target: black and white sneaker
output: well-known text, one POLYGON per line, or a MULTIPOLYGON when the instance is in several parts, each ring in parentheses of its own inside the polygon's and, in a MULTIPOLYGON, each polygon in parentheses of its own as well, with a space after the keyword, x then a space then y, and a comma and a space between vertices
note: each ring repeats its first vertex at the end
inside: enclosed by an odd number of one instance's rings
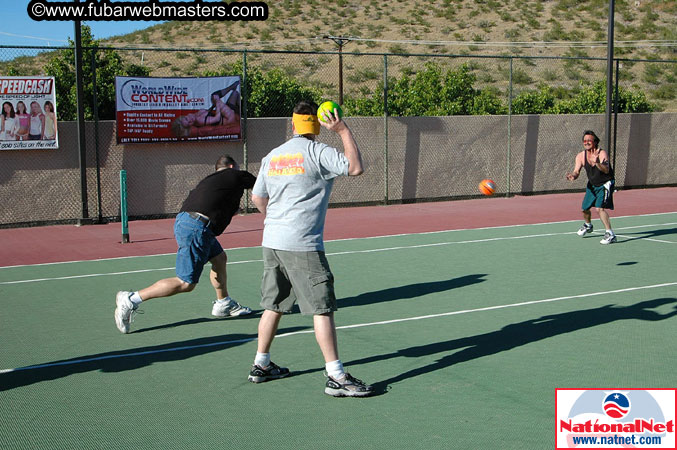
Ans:
POLYGON ((582 236, 581 237, 585 235, 593 232, 593 225, 591 224, 585 224, 581 226, 581 227, 577 232, 578 236, 582 236))
POLYGON ((335 397, 366 397, 373 394, 373 387, 356 378, 352 377, 349 373, 345 373, 344 377, 338 379, 328 376, 324 393, 335 397))
POLYGON ((269 365, 265 369, 256 364, 252 365, 252 368, 248 377, 248 381, 255 383, 260 383, 276 379, 282 378, 288 376, 290 372, 288 368, 280 367, 271 361, 269 365))
POLYGON ((603 238, 600 242, 601 244, 606 245, 611 244, 617 242, 617 238, 615 234, 606 232, 603 238))

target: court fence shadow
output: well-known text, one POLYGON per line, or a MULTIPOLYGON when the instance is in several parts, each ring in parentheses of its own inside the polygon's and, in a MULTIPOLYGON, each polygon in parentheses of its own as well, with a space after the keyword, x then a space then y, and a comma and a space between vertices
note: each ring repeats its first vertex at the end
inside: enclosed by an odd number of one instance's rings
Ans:
MULTIPOLYGON (((256 340, 257 334, 230 334, 173 342, 165 344, 103 353, 79 356, 74 358, 18 368, 8 372, 0 373, 0 392, 41 382, 64 378, 71 375, 95 371, 113 373, 134 370, 157 363, 183 360, 230 348, 256 340)), ((308 329, 305 327, 291 327, 280 331, 280 333, 291 333, 308 329)), ((242 370, 246 372, 246 364, 242 370)))
POLYGON ((622 232, 618 233, 626 239, 622 240, 625 242, 636 240, 656 238, 673 235, 677 235, 677 227, 667 229, 651 230, 633 232, 629 233, 622 232))
POLYGON ((483 282, 488 274, 472 274, 446 280, 417 283, 391 288, 362 293, 356 296, 338 299, 339 310, 341 308, 356 306, 362 306, 377 303, 408 299, 446 291, 463 287, 483 282))
MULTIPOLYGON (((129 334, 149 332, 165 329, 174 328, 184 326, 196 325, 202 323, 207 323, 217 321, 226 321, 236 319, 233 317, 205 317, 201 318, 188 319, 176 322, 153 326, 144 328, 132 329, 129 334)), ((252 313, 244 316, 238 316, 237 319, 239 321, 259 319, 261 314, 262 310, 252 310, 252 313)))
POLYGON ((376 392, 385 393, 396 383, 450 367, 457 364, 492 355, 552 337, 622 320, 662 321, 677 316, 677 298, 660 298, 626 306, 606 305, 602 307, 544 316, 535 319, 508 325, 497 331, 456 339, 401 349, 393 352, 345 362, 345 366, 355 366, 397 358, 413 358, 448 353, 435 362, 396 375, 373 384, 376 392), (669 304, 674 304, 674 310, 664 315, 651 310, 669 304))

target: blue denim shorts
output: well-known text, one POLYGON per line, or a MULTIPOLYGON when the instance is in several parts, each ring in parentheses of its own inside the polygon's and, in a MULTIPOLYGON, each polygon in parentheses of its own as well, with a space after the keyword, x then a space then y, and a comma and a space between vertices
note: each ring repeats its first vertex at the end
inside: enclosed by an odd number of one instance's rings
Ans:
POLYGON ((178 249, 176 259, 176 276, 183 281, 192 284, 198 283, 200 277, 204 266, 208 261, 222 253, 223 249, 213 233, 207 225, 198 220, 193 218, 185 212, 180 212, 176 218, 174 228, 174 234, 178 245, 178 249))

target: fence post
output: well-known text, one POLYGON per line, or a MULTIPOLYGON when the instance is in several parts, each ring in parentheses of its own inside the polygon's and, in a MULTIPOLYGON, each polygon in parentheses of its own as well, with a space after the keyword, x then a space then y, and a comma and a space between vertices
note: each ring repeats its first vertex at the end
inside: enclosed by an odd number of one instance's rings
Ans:
POLYGON ((389 192, 388 188, 389 184, 388 169, 388 101, 387 103, 388 95, 388 69, 387 55, 383 54, 384 72, 384 86, 383 91, 384 113, 384 152, 383 156, 384 164, 384 204, 388 206, 389 196, 389 192))
POLYGON ((129 243, 128 217, 127 214, 127 193, 126 180, 127 178, 125 170, 120 170, 120 211, 122 234, 122 243, 129 243))
POLYGON ((614 0, 610 0, 609 5, 608 27, 607 36, 607 65, 606 74, 607 78, 606 83, 606 139, 606 149, 610 152, 612 139, 611 138, 611 124, 612 106, 613 84, 613 64, 614 42, 614 18, 615 2, 614 0))
MULTIPOLYGON (((243 166, 244 170, 248 171, 248 157, 247 134, 247 99, 249 94, 246 89, 247 83, 247 54, 246 50, 243 50, 242 57, 242 61, 243 65, 242 70, 241 97, 242 106, 241 111, 242 132, 243 146, 243 166)), ((249 212, 249 195, 245 195, 245 214, 249 212)))
POLYGON ((511 176, 510 178, 511 166, 511 132, 512 110, 513 86, 512 78, 513 74, 513 60, 512 56, 509 60, 509 90, 508 107, 508 132, 507 151, 506 174, 506 198, 510 196, 511 176))
POLYGON ((97 93, 96 70, 96 53, 98 52, 98 48, 93 48, 92 51, 91 61, 92 81, 92 100, 94 120, 94 135, 95 153, 96 175, 97 197, 97 208, 98 212, 97 217, 97 223, 103 223, 102 208, 101 177, 100 159, 99 150, 99 128, 98 105, 97 93))
POLYGON ((614 98, 614 110, 613 143, 613 147, 612 168, 615 172, 616 164, 616 156, 617 134, 617 130, 619 95, 619 61, 620 60, 616 59, 615 89, 614 98))
POLYGON ((74 22, 75 26, 74 32, 75 36, 74 54, 75 60, 76 93, 77 101, 78 137, 79 162, 81 187, 81 196, 82 216, 79 220, 79 225, 85 224, 89 217, 88 206, 87 183, 86 150, 85 128, 84 109, 82 70, 82 54, 83 52, 81 40, 81 33, 80 20, 74 22))

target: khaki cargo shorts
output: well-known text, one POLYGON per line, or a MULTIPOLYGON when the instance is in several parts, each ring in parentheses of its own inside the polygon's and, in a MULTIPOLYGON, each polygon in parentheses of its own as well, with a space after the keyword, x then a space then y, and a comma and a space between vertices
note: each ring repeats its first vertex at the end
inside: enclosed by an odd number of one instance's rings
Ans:
POLYGON ((261 290, 262 296, 261 305, 264 309, 282 313, 290 311, 295 303, 298 303, 301 313, 305 315, 316 315, 336 311, 337 307, 334 289, 334 279, 324 252, 316 251, 302 252, 277 250, 263 247, 264 270, 262 280, 261 290))

